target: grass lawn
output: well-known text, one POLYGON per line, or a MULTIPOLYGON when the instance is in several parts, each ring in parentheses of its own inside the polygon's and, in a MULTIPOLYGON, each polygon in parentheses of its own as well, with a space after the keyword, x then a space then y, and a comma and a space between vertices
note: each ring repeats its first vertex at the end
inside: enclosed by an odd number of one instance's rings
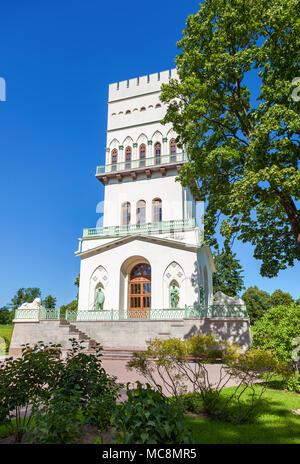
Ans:
MULTIPOLYGON (((290 410, 300 409, 300 394, 279 390, 267 389, 263 396, 267 401, 261 408, 261 413, 252 424, 234 424, 213 420, 206 418, 187 418, 186 421, 193 432, 198 443, 205 444, 300 444, 300 415, 293 414, 290 410)), ((228 395, 233 391, 233 387, 223 390, 224 397, 228 395)), ((261 389, 258 385, 256 388, 261 389)))
MULTIPOLYGON (((13 330, 13 324, 7 324, 5 325, 0 325, 0 338, 3 337, 5 337, 10 343, 11 339, 13 330)), ((0 350, 0 354, 6 354, 4 352, 2 353, 0 350)))

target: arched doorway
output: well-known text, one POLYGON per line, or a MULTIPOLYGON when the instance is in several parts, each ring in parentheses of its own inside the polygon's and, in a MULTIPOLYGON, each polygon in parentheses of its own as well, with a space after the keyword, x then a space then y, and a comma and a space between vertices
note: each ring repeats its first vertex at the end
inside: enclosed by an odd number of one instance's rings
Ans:
POLYGON ((134 266, 130 274, 129 283, 129 318, 147 318, 147 310, 150 310, 151 306, 151 268, 149 264, 145 263, 141 263, 134 266))

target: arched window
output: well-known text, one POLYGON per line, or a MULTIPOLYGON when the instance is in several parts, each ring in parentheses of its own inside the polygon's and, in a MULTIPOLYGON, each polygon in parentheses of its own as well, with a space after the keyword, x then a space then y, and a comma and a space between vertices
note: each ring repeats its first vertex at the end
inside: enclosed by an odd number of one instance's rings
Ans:
POLYGON ((147 109, 145 107, 141 107, 140 111, 145 111, 147 109))
POLYGON ((161 145, 158 141, 154 146, 155 162, 156 165, 161 164, 161 145))
POLYGON ((139 159, 140 157, 139 166, 141 167, 145 166, 146 162, 145 160, 146 158, 146 146, 145 144, 141 144, 139 150, 139 159))
POLYGON ((122 216, 121 221, 122 225, 128 225, 130 224, 131 214, 131 206, 129 202, 126 202, 122 204, 122 216))
POLYGON ((173 137, 170 141, 170 161, 176 161, 176 157, 177 149, 176 143, 174 138, 173 137))
POLYGON ((117 162, 118 154, 117 149, 113 149, 115 150, 112 150, 111 159, 111 170, 113 171, 117 169, 117 162))
POLYGON ((157 198, 152 201, 152 220, 154 223, 161 222, 162 220, 162 203, 161 199, 157 198))
POLYGON ((125 152, 125 169, 130 169, 131 165, 131 159, 132 151, 131 147, 127 146, 129 147, 126 147, 125 152))
POLYGON ((126 113, 126 115, 131 113, 131 111, 130 110, 126 110, 125 115, 126 113))
POLYGON ((161 107, 161 103, 160 105, 159 103, 155 105, 155 108, 160 108, 161 107))
POLYGON ((137 203, 136 215, 137 219, 137 225, 140 225, 145 223, 146 221, 146 202, 143 200, 139 200, 137 203))

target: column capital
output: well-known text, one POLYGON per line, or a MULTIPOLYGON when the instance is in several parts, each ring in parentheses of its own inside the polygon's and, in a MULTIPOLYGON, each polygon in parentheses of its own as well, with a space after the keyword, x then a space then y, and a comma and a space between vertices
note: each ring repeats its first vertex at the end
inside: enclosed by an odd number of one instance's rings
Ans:
POLYGON ((121 144, 119 147, 119 150, 123 150, 124 148, 123 144, 122 146, 121 144))
POLYGON ((148 142, 148 145, 152 145, 152 140, 148 140, 147 144, 148 142))

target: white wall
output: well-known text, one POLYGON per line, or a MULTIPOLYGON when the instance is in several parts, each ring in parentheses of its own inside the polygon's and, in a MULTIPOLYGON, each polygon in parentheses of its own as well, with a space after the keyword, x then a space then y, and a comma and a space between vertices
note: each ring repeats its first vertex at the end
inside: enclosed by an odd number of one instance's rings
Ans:
MULTIPOLYGON (((176 262, 183 269, 184 275, 184 283, 180 279, 181 289, 181 297, 180 302, 182 306, 197 304, 199 299, 200 267, 203 268, 205 264, 209 265, 204 251, 199 252, 176 248, 168 245, 157 244, 137 239, 132 240, 132 241, 105 251, 81 259, 79 302, 79 310, 93 310, 94 289, 98 282, 92 280, 96 270, 100 265, 104 268, 108 278, 105 283, 105 298, 104 309, 127 309, 127 301, 125 301, 125 308, 120 308, 120 302, 127 299, 120 297, 121 269, 124 262, 137 256, 138 258, 137 262, 147 262, 150 264, 152 273, 152 308, 161 308, 166 307, 166 297, 164 294, 164 281, 165 271, 172 262, 176 262)), ((210 292, 210 298, 212 298, 211 291, 210 292)))
POLYGON ((122 182, 115 181, 110 183, 105 188, 103 227, 110 226, 121 225, 121 205, 125 202, 130 202, 131 206, 131 224, 136 224, 136 203, 140 200, 146 201, 146 222, 152 222, 152 200, 159 197, 162 201, 162 220, 165 221, 179 219, 183 219, 183 189, 179 182, 175 182, 175 174, 168 172, 166 176, 162 177, 161 173, 153 173, 152 178, 147 179, 145 175, 141 176, 137 180, 133 180, 129 177, 125 178, 122 182))

